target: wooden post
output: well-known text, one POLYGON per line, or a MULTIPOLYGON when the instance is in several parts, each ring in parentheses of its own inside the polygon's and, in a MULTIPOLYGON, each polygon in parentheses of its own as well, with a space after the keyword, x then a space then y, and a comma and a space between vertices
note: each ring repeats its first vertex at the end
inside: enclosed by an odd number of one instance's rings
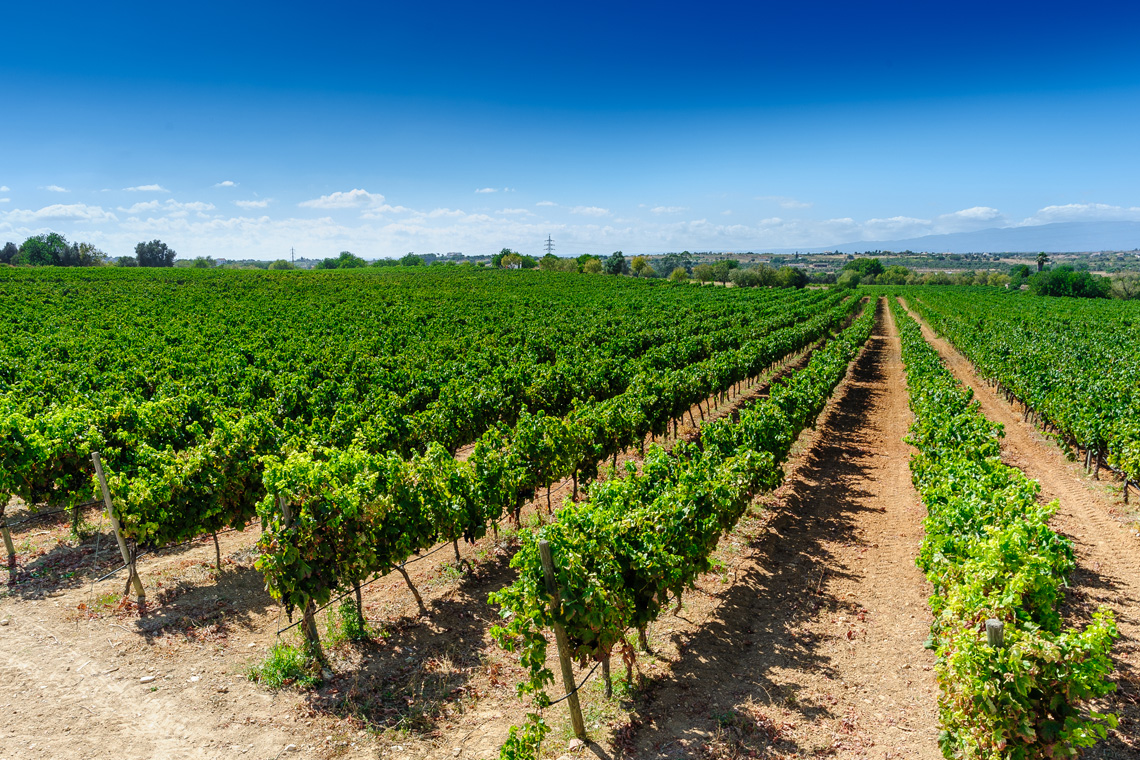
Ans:
POLYGON ((610 655, 606 654, 602 660, 602 670, 605 688, 604 695, 607 698, 612 698, 613 694, 612 687, 612 682, 610 666, 610 655))
POLYGON ((986 628, 987 642, 990 646, 1001 648, 1004 644, 1004 625, 1002 621, 995 619, 988 619, 985 624, 986 628))
POLYGON ((126 542, 122 535, 120 522, 114 511, 111 498, 98 452, 93 452, 91 456, 101 488, 104 504, 114 532, 124 563, 128 566, 130 575, 128 580, 134 587, 136 594, 140 615, 145 615, 145 592, 137 571, 134 555, 129 550, 126 542))
POLYGON ((326 660, 317 630, 315 618, 315 606, 312 599, 307 600, 304 610, 301 627, 305 638, 309 656, 313 657, 323 665, 326 660))
POLYGON ((216 568, 219 574, 220 574, 222 570, 220 552, 220 545, 218 541, 217 532, 212 533, 213 542, 215 547, 216 561, 216 568))
MULTIPOLYGON (((1124 480, 1123 495, 1125 505, 1129 504, 1129 481, 1126 477, 1124 480)), ((5 528, 5 535, 10 547, 10 538, 7 537, 7 533, 5 528)))
MULTIPOLYGON (((573 675, 567 635, 563 626, 555 621, 553 625, 555 633, 564 687, 568 695, 567 700, 575 736, 582 740, 586 740, 586 733, 573 675)), ((541 560, 543 565, 546 588, 552 598, 551 613, 556 616, 561 605, 560 594, 556 581, 554 565, 549 542, 541 539, 539 545, 541 560)))
MULTIPOLYGON (((9 574, 9 584, 11 585, 15 583, 17 575, 16 553, 7 523, 5 512, 6 506, 0 508, 0 532, 2 534, 7 554, 7 566, 9 574)), ((1125 498, 1127 503, 1127 484, 1125 490, 1125 498)))

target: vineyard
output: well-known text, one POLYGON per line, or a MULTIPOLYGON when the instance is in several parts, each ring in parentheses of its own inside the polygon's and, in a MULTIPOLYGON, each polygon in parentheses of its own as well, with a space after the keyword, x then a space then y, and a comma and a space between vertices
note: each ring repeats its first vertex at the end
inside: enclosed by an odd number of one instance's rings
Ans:
MULTIPOLYGON (((1109 599, 1079 615, 1066 589, 1081 588, 1087 573, 1079 538, 1052 528, 1067 500, 1048 501, 1022 464, 1007 461, 1002 427, 982 413, 963 377, 953 375, 914 317, 952 344, 1026 425, 1072 447, 1089 473, 1071 475, 1082 490, 1105 468, 1120 482, 1091 496, 1115 510, 1140 478, 1140 313, 1123 303, 1076 303, 962 288, 896 289, 905 301, 865 291, 698 286, 640 279, 539 271, 389 268, 363 272, 0 269, 0 522, 11 576, 0 637, 25 626, 30 606, 54 598, 96 639, 101 625, 130 632, 154 652, 173 639, 202 650, 202 636, 254 636, 244 659, 227 643, 215 644, 215 657, 255 676, 242 681, 248 705, 267 695, 291 693, 325 739, 297 739, 290 750, 317 756, 465 756, 462 727, 488 738, 471 755, 509 760, 561 756, 565 748, 624 756, 858 756, 869 746, 913 740, 912 756, 1042 758, 1130 746, 1132 662, 1119 652, 1135 636, 1134 601, 1109 599), (755 588, 779 563, 762 561, 772 542, 816 540, 797 519, 844 520, 823 543, 796 553, 782 604, 791 622, 756 631, 767 612, 732 619, 726 640, 765 642, 743 660, 756 672, 786 661, 790 649, 828 647, 832 663, 739 689, 768 708, 738 701, 728 712, 708 712, 723 690, 710 683, 708 699, 669 684, 693 657, 701 636, 730 611, 720 586, 755 588), (874 698, 883 658, 906 656, 907 686, 884 694, 914 693, 914 679, 938 697, 918 708, 907 738, 888 731, 900 717, 853 718, 875 701, 833 696, 835 683, 858 683, 874 698), (901 594, 928 598, 929 628, 887 651, 871 644, 901 594), (900 551, 922 573, 875 588, 852 581, 876 552, 900 551), (678 735, 651 744, 654 709, 698 710, 678 735), (883 496, 883 507, 856 508, 892 467, 907 484, 883 496), (885 421, 889 396, 914 418, 905 442, 885 421), (901 527, 910 517, 875 523, 877 512, 926 515, 912 547, 901 527), (443 684, 442 671, 485 674, 482 688, 443 684), (219 615, 229 582, 241 584, 246 601, 219 615), (209 614, 183 613, 178 605, 213 593, 209 614), (835 738, 812 750, 806 737, 823 724, 835 738), (179 557, 203 557, 193 583, 179 557)), ((63 632, 31 627, 23 647, 63 632)), ((779 611, 771 596, 749 594, 748 604, 779 611)), ((7 674, 19 682, 24 658, 12 658, 7 674)), ((1131 512, 1108 528, 1124 535, 1131 512)))

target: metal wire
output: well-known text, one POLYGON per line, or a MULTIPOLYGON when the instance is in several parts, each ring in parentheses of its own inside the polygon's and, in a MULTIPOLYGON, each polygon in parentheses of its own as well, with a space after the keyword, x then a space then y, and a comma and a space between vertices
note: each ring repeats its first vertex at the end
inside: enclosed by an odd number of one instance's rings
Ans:
POLYGON ((597 669, 601 663, 600 660, 586 675, 581 682, 575 686, 572 690, 558 699, 551 702, 549 706, 553 706, 575 694, 582 688, 597 669))
MULTIPOLYGON (((427 553, 405 561, 396 567, 404 568, 408 565, 420 560, 425 559, 435 553, 447 547, 450 542, 444 542, 427 553)), ((313 614, 318 613, 355 592, 355 587, 316 609, 313 614)), ((360 585, 361 589, 385 577, 388 573, 383 573, 360 585)), ((298 621, 278 630, 277 636, 301 624, 303 620, 298 621)))

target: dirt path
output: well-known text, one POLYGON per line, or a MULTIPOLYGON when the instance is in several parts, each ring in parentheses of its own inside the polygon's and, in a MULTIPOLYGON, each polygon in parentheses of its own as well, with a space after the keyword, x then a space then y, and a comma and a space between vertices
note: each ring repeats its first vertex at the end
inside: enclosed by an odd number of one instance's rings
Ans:
POLYGON ((1052 521, 1053 528, 1074 541, 1079 566, 1071 578, 1070 608, 1066 615, 1078 622, 1102 604, 1114 610, 1121 637, 1115 649, 1117 691, 1099 707, 1120 714, 1121 724, 1108 740, 1085 754, 1087 758, 1140 757, 1140 577, 1140 540, 1112 514, 1117 513, 1116 503, 1085 474, 1079 464, 1070 461, 1056 445, 1041 434, 976 375, 970 362, 911 311, 922 327, 924 335, 958 379, 972 388, 984 415, 1004 426, 1003 459, 1040 483, 1044 501, 1059 500, 1060 508, 1052 521))
POLYGON ((686 640, 679 642, 680 658, 633 717, 634 757, 676 757, 807 756, 939 758, 933 655, 922 647, 931 622, 925 603, 930 590, 913 561, 921 541, 923 509, 909 482, 909 447, 902 441, 910 421, 897 329, 884 310, 869 345, 837 392, 818 428, 801 439, 795 467, 769 507, 768 526, 746 547, 751 552, 734 572, 737 579, 686 640))

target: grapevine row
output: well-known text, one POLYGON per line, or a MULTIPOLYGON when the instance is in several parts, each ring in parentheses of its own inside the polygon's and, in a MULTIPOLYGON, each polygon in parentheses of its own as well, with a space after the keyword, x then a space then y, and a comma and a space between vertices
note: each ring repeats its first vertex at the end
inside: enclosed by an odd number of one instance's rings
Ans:
POLYGON ((912 480, 927 509, 924 540, 916 562, 935 588, 929 602, 934 616, 930 643, 936 651, 942 750, 947 758, 1009 759, 1070 757, 1104 737, 1117 719, 1086 709, 1087 701, 1104 695, 1114 687, 1106 678, 1114 669, 1108 653, 1117 634, 1111 611, 1101 608, 1082 631, 1064 626, 1058 610, 1066 580, 1075 565, 1071 543, 1047 526, 1058 504, 1038 504, 1039 485, 1017 469, 1002 463, 999 443, 1003 428, 981 415, 970 389, 961 387, 923 337, 919 326, 892 300, 891 307, 899 327, 911 407, 915 417, 908 440, 919 450, 911 460, 912 480), (1004 643, 989 644, 985 631, 987 619, 1004 623, 1004 643))
MULTIPOLYGON (((876 310, 868 307, 859 319, 814 354, 807 366, 773 385, 768 396, 740 413, 737 423, 725 418, 703 426, 699 444, 679 442, 670 453, 655 444, 648 449, 641 471, 630 466, 626 477, 595 484, 586 502, 559 510, 555 521, 523 537, 522 546, 511 562, 520 575, 511 586, 491 595, 491 602, 501 605, 505 623, 492 632, 504 647, 517 651, 528 676, 519 691, 535 694, 538 708, 551 704, 544 690, 554 679, 546 665, 547 629, 557 624, 566 631, 571 656, 582 664, 599 660, 607 672, 611 653, 620 646, 627 663, 632 663, 633 651, 626 641, 628 631, 641 631, 658 616, 670 597, 678 599, 710 565, 710 557, 721 536, 734 527, 757 493, 774 488, 782 478, 781 466, 797 434, 817 418, 851 361, 870 337, 876 310), (555 564, 560 603, 555 608, 545 583, 539 542, 548 542, 555 564)), ((536 756, 537 746, 549 729, 539 715, 532 712, 523 728, 513 727, 501 753, 504 759, 536 756)))
POLYGON ((951 292, 946 289, 925 289, 909 302, 938 333, 945 337, 973 363, 980 375, 995 383, 1008 400, 1021 402, 1046 428, 1087 451, 1091 464, 1099 468, 1102 455, 1130 481, 1140 481, 1140 336, 1140 322, 1134 306, 1125 302, 1087 302, 1081 299, 1035 298, 1026 296, 951 292))
MULTIPOLYGON (((399 568, 408 557, 441 541, 477 540, 509 513, 517 517, 523 501, 542 487, 567 477, 596 477, 599 462, 653 433, 663 433, 672 419, 701 398, 755 375, 784 357, 820 339, 843 322, 858 302, 849 299, 826 313, 747 343, 743 348, 682 371, 653 378, 650 389, 635 384, 626 394, 605 402, 580 404, 566 417, 524 414, 513 430, 497 429, 482 436, 468 459, 460 461, 435 443, 423 454, 405 458, 393 452, 375 453, 363 448, 321 448, 262 458, 266 494, 259 507, 263 528, 258 566, 266 576, 268 590, 291 611, 299 607, 306 616, 338 591, 358 586, 365 578, 399 568)), ((304 629, 312 648, 319 648, 315 630, 306 622, 304 629)))

